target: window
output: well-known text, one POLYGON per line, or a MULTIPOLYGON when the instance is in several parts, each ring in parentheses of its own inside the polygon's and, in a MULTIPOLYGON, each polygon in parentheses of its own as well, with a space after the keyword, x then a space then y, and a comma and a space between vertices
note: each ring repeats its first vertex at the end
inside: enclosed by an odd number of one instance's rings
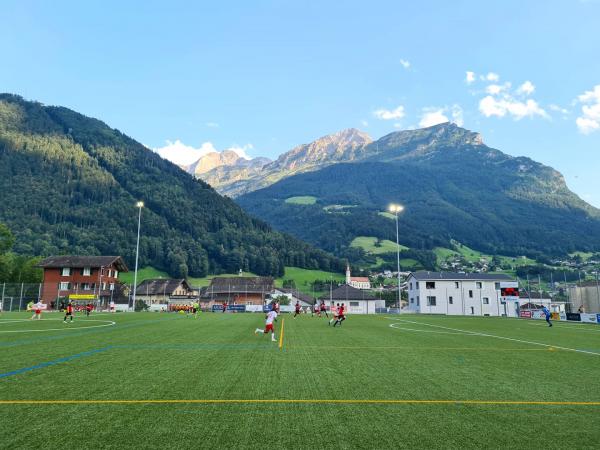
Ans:
POLYGON ((351 300, 350 305, 352 307, 359 307, 360 305, 358 301, 357 301, 352 302, 351 300))
POLYGON ((59 289, 62 290, 69 290, 69 283, 67 282, 60 282, 59 285, 59 289))
POLYGON ((114 289, 115 284, 114 283, 110 283, 110 290, 113 291, 114 289))
POLYGON ((455 282, 455 289, 459 289, 459 282, 455 282))
POLYGON ((427 296, 427 305, 430 306, 436 306, 436 297, 434 296, 427 296))
POLYGON ((88 283, 82 283, 82 290, 90 290, 90 284, 88 283))
POLYGON ((104 282, 102 284, 102 290, 106 290, 107 284, 108 283, 104 282))
POLYGON ((411 304, 414 304, 414 298, 411 298, 410 301, 411 304))
POLYGON ((469 298, 473 298, 473 291, 471 290, 469 290, 469 298))
POLYGON ((94 290, 96 289, 96 283, 92 283, 91 285, 91 289, 94 290))
POLYGON ((474 307, 470 307, 471 315, 474 315, 474 307))
POLYGON ((412 291, 413 288, 412 281, 410 284, 410 288, 412 291))
POLYGON ((65 267, 63 269, 62 267, 61 275, 64 276, 70 276, 70 268, 66 267, 65 267))
POLYGON ((483 304, 484 304, 488 305, 489 303, 489 298, 487 297, 483 297, 483 304))
POLYGON ((417 280, 416 285, 416 289, 419 289, 419 283, 417 280))
POLYGON ((426 289, 435 289, 435 282, 426 282, 426 289))
POLYGON ((476 282, 476 288, 478 289, 482 289, 482 283, 480 282, 476 282))
POLYGON ((91 268, 89 267, 84 267, 82 273, 83 276, 90 276, 91 274, 91 268))
POLYGON ((116 278, 118 277, 118 271, 116 270, 114 270, 113 277, 116 278))
POLYGON ((451 295, 449 298, 449 304, 452 305, 453 303, 453 298, 451 295))
POLYGON ((112 277, 112 270, 109 269, 108 272, 107 276, 110 277, 112 277))
POLYGON ((420 304, 420 299, 418 295, 417 297, 417 306, 421 305, 420 304))

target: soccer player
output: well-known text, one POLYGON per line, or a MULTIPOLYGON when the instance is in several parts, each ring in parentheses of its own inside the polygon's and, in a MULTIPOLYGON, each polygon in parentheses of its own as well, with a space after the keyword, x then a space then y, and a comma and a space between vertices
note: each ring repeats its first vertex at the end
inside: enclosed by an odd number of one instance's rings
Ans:
POLYGON ((341 323, 345 320, 345 314, 344 316, 345 309, 345 305, 343 302, 342 305, 339 306, 337 312, 337 319, 333 325, 334 327, 339 324, 341 327, 341 323))
POLYGON ((89 317, 92 311, 93 307, 94 306, 90 303, 88 303, 85 310, 86 312, 86 316, 89 317))
POLYGON ((325 304, 323 300, 321 301, 320 310, 320 315, 324 313, 327 318, 329 318, 327 311, 326 305, 325 304))
POLYGON ((31 320, 35 319, 34 318, 38 320, 41 320, 41 316, 43 305, 44 304, 40 301, 39 301, 33 305, 32 308, 34 310, 34 314, 32 315, 31 320))
POLYGON ((67 323, 67 317, 70 317, 70 321, 72 324, 73 320, 73 307, 71 302, 69 302, 66 308, 65 312, 65 316, 63 320, 64 323, 67 323))
POLYGON ((334 306, 332 301, 331 311, 332 313, 332 318, 329 320, 328 325, 331 325, 334 321, 337 322, 338 314, 338 313, 340 306, 338 302, 337 305, 334 306))
POLYGON ((297 317, 296 316, 301 314, 301 307, 299 302, 297 300, 297 303, 295 305, 295 312, 293 318, 297 317))
POLYGON ((542 311, 545 315, 545 319, 549 326, 550 327, 552 327, 553 326, 551 320, 550 321, 551 315, 551 314, 547 307, 544 306, 542 311))
POLYGON ((223 302, 222 307, 222 313, 225 313, 227 309, 227 302, 223 302))
POLYGON ((259 328, 255 328, 255 335, 260 333, 267 334, 271 331, 271 341, 276 342, 274 331, 274 326, 273 322, 277 319, 277 313, 274 308, 266 315, 265 327, 264 331, 259 328))

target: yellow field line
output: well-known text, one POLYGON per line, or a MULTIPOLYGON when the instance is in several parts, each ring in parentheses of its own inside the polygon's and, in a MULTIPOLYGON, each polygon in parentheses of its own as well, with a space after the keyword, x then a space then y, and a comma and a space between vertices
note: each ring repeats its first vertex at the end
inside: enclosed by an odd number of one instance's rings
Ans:
POLYGON ((600 401, 506 401, 484 400, 413 400, 407 399, 389 400, 333 399, 149 399, 145 400, 0 400, 0 405, 40 405, 47 404, 51 405, 66 404, 179 404, 441 404, 492 405, 532 405, 545 406, 549 405, 568 406, 600 406, 600 401))
POLYGON ((552 348, 494 348, 452 347, 418 347, 396 346, 347 346, 343 347, 337 346, 288 346, 288 350, 291 349, 365 349, 369 350, 374 349, 403 349, 419 351, 424 350, 435 350, 444 351, 448 350, 467 351, 471 350, 478 351, 541 351, 545 352, 552 351, 558 351, 552 348))
POLYGON ((285 319, 282 319, 281 332, 280 331, 279 347, 280 351, 282 349, 283 345, 284 327, 285 319))

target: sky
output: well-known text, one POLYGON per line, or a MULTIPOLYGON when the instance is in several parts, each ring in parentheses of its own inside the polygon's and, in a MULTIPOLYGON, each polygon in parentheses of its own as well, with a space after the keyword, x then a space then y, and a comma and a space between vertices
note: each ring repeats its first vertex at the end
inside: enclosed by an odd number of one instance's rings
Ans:
POLYGON ((485 143, 513 156, 527 156, 562 172, 570 188, 586 201, 600 208, 600 0, 456 1, 207 1, 52 1, 0 0, 0 92, 11 92, 47 104, 65 106, 101 120, 178 163, 191 163, 206 151, 231 149, 247 157, 266 156, 273 159, 295 146, 346 128, 358 128, 377 138, 394 131, 422 127, 449 120, 481 134, 485 143))

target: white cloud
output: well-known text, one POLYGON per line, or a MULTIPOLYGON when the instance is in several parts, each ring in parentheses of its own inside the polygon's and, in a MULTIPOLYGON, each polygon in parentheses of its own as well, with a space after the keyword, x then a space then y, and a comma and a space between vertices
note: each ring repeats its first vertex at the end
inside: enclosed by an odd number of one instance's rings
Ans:
POLYGON ((535 91, 535 86, 532 82, 527 80, 517 89, 517 94, 521 94, 529 96, 530 95, 535 91))
POLYGON ((497 95, 501 93, 502 91, 506 91, 511 88, 511 83, 507 82, 502 85, 495 84, 491 84, 486 87, 485 92, 492 95, 497 95))
POLYGON ((475 80, 475 73, 471 71, 467 71, 466 74, 465 82, 468 84, 470 84, 474 82, 475 80))
POLYGON ((245 152, 254 148, 252 144, 247 144, 245 145, 240 147, 240 146, 235 145, 225 150, 227 150, 232 151, 236 153, 241 157, 247 160, 253 159, 245 152))
POLYGON ((451 112, 452 122, 461 127, 464 125, 463 113, 463 109, 458 104, 454 104, 451 108, 451 112))
POLYGON ((455 123, 459 126, 463 126, 463 111, 459 104, 455 104, 450 107, 429 107, 421 109, 423 113, 418 126, 422 128, 433 126, 441 123, 450 122, 450 121, 455 123), (450 115, 451 119, 447 116, 450 115))
POLYGON ((405 69, 409 69, 411 65, 411 64, 408 60, 400 59, 400 63, 403 67, 405 69))
MULTIPOLYGON (((152 149, 161 156, 161 157, 179 165, 188 165, 193 163, 206 154, 213 152, 219 152, 210 141, 202 143, 200 147, 196 148, 185 144, 178 139, 174 141, 167 140, 164 147, 156 148, 152 149)), ((235 152, 243 158, 250 159, 246 152, 254 147, 250 144, 241 147, 235 145, 227 149, 235 152)))
POLYGON ((405 116, 404 107, 401 105, 396 108, 392 110, 383 109, 379 109, 373 112, 373 115, 377 118, 383 120, 389 120, 400 119, 405 116))
POLYGON ((480 112, 486 117, 497 116, 497 117, 512 116, 515 120, 519 120, 525 117, 529 117, 540 116, 548 119, 549 117, 545 110, 541 108, 537 102, 531 98, 524 101, 520 101, 513 98, 509 95, 506 95, 501 98, 496 98, 490 95, 489 95, 480 100, 479 107, 480 112))
POLYGON ((483 81, 492 82, 485 87, 485 96, 479 100, 479 111, 486 117, 511 117, 517 120, 527 117, 537 117, 550 118, 546 111, 540 106, 536 100, 529 98, 535 91, 535 86, 531 81, 527 80, 521 84, 518 88, 512 90, 512 83, 508 82, 498 83, 500 76, 496 73, 490 72, 485 75, 479 76, 479 80, 483 81))
POLYGON ((554 104, 550 104, 549 107, 550 110, 557 112, 559 112, 566 115, 570 113, 569 110, 558 105, 554 104))
POLYGON ((578 100, 582 105, 582 115, 576 118, 576 124, 580 132, 584 134, 588 134, 600 130, 600 85, 596 85, 591 91, 587 91, 578 96, 578 100))
POLYGON ((205 125, 206 127, 211 128, 218 128, 219 126, 219 124, 215 122, 206 122, 205 125))

